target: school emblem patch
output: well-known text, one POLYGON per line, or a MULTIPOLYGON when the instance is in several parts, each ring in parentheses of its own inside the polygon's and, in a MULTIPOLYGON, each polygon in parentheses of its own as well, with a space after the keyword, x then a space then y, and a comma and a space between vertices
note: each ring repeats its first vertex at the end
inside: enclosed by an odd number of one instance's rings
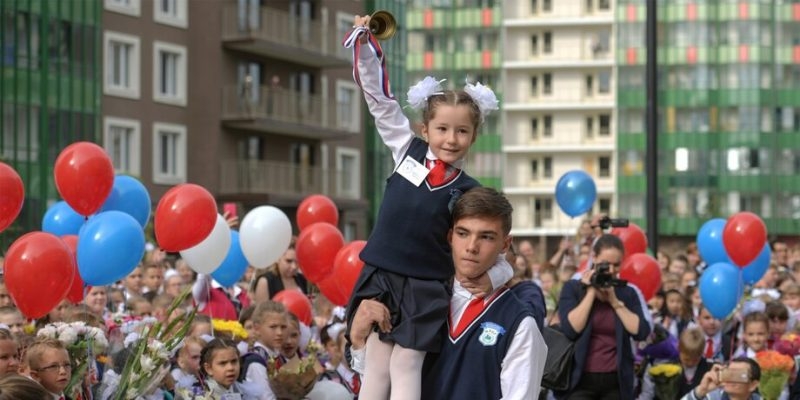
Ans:
POLYGON ((491 322, 483 322, 480 326, 483 330, 479 337, 479 341, 482 345, 487 346, 492 346, 496 345, 498 339, 501 335, 505 334, 505 329, 501 326, 495 323, 491 322))

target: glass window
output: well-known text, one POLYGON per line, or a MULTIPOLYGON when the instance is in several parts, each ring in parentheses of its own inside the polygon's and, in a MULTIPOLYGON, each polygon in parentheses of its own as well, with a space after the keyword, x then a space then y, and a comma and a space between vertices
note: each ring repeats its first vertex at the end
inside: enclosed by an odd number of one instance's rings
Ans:
POLYGON ((547 12, 553 11, 552 10, 552 4, 551 0, 543 0, 542 3, 542 11, 547 12))
POLYGON ((538 123, 538 118, 532 118, 531 121, 531 139, 535 140, 538 139, 539 132, 537 131, 539 130, 538 123))
POLYGON ((337 150, 337 169, 338 183, 337 187, 339 196, 350 198, 358 198, 360 194, 360 154, 357 149, 339 147, 337 150))
POLYGON ((154 49, 154 100, 170 104, 181 105, 186 105, 186 48, 182 46, 156 41, 153 43, 154 49))
POLYGON ((543 75, 543 94, 548 95, 552 94, 552 76, 550 73, 546 73, 544 74, 543 75))
POLYGON ((360 131, 360 103, 359 105, 358 87, 352 82, 342 80, 337 82, 337 124, 339 128, 354 132, 360 131))
POLYGON ((552 137, 553 131, 553 120, 552 115, 545 115, 543 118, 543 137, 552 137))
POLYGON ((552 33, 548 31, 543 33, 543 53, 547 54, 552 53, 552 33))
POLYGON ((607 198, 599 198, 598 201, 598 210, 601 214, 605 214, 607 215, 611 214, 611 199, 607 198))
POLYGON ((153 179, 154 183, 163 184, 171 184, 182 183, 186 181, 186 165, 187 161, 186 156, 186 127, 182 125, 169 124, 163 123, 154 123, 153 128, 153 179))
POLYGON ((533 159, 530 163, 531 173, 531 180, 538 180, 539 174, 539 163, 537 159, 533 159))
POLYGON ((138 121, 134 120, 109 117, 105 117, 104 122, 104 146, 112 161, 115 173, 124 173, 134 175, 140 175, 140 125, 138 121))
POLYGON ((599 0, 598 3, 598 9, 601 10, 609 10, 610 8, 610 0, 599 0))
POLYGON ((530 0, 530 13, 535 15, 536 14, 538 13, 538 0, 530 0))
POLYGON ((538 88, 538 77, 533 75, 530 79, 530 84, 531 96, 534 97, 538 96, 539 89, 538 88))
POLYGON ((585 136, 590 139, 593 135, 594 116, 590 116, 586 118, 585 136))
POLYGON ((543 199, 537 197, 534 201, 534 205, 536 216, 536 225, 540 226, 542 221, 549 220, 553 219, 553 214, 552 199, 547 198, 543 199))
POLYGON ((602 71, 598 73, 598 93, 606 94, 610 93, 611 79, 611 75, 609 71, 602 71))
POLYGON ((104 36, 106 60, 105 65, 104 94, 137 99, 139 98, 139 76, 140 39, 134 36, 106 31, 104 36))
POLYGON ((543 176, 545 178, 552 178, 553 176, 552 163, 552 157, 544 157, 543 160, 543 169, 544 167, 543 176))
POLYGON ((534 56, 538 55, 538 36, 536 35, 531 35, 531 55, 534 56))
POLYGON ((620 194, 618 197, 618 203, 619 210, 625 210, 625 216, 628 218, 644 218, 645 214, 645 194, 620 194))
POLYGON ((594 91, 593 85, 594 79, 595 78, 591 75, 586 75, 585 80, 585 88, 586 96, 592 97, 591 96, 593 95, 594 91))
POLYGON ((611 115, 607 114, 600 114, 598 118, 599 120, 599 136, 609 136, 611 132, 611 115))
POLYGON ((609 178, 611 175, 611 158, 607 156, 598 157, 598 176, 601 178, 609 178))
POLYGON ((638 151, 634 150, 626 150, 623 156, 621 167, 622 167, 622 175, 627 176, 641 176, 644 171, 644 166, 643 161, 644 157, 643 152, 638 151))

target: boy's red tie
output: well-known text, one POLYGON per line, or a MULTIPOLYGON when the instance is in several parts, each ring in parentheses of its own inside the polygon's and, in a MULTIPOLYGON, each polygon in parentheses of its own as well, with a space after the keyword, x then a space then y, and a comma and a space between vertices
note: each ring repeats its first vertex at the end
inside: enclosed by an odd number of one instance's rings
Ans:
POLYGON ((351 381, 351 388, 354 394, 359 394, 360 390, 360 384, 361 386, 360 378, 358 373, 355 373, 351 381))
POLYGON ((459 336, 469 325, 484 309, 484 299, 480 298, 471 300, 455 327, 452 333, 454 337, 459 336))
POLYGON ((428 182, 431 186, 438 186, 444 183, 446 175, 447 167, 447 163, 444 162, 438 159, 433 160, 434 165, 431 169, 429 173, 427 178, 428 182))
POLYGON ((707 360, 713 357, 713 340, 710 338, 708 338, 705 352, 704 356, 707 360))

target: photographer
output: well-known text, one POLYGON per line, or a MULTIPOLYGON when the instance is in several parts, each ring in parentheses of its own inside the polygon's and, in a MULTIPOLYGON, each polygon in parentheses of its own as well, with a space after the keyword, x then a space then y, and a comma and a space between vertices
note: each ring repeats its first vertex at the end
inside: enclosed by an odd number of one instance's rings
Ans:
POLYGON ((759 365, 753 360, 746 357, 733 359, 726 368, 716 363, 711 370, 704 375, 699 385, 693 390, 684 396, 681 400, 718 400, 722 399, 739 400, 757 400, 762 398, 755 392, 758 387, 761 375, 759 365))
POLYGON ((651 329, 644 315, 636 290, 617 278, 624 253, 623 242, 616 236, 604 234, 595 241, 593 248, 592 261, 593 267, 583 272, 580 280, 572 280, 564 284, 559 301, 559 313, 561 328, 565 335, 576 342, 569 390, 555 393, 558 399, 634 399, 634 358, 630 339, 645 340, 651 329))

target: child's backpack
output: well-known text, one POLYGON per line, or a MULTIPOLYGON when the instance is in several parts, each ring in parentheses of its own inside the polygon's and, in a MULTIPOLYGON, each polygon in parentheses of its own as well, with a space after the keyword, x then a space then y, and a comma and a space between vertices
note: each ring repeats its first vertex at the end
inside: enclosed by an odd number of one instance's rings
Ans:
POLYGON ((242 356, 240 362, 240 373, 237 381, 243 382, 245 381, 247 372, 250 365, 254 363, 262 364, 266 369, 269 356, 263 348, 258 347, 254 347, 252 350, 242 356))

